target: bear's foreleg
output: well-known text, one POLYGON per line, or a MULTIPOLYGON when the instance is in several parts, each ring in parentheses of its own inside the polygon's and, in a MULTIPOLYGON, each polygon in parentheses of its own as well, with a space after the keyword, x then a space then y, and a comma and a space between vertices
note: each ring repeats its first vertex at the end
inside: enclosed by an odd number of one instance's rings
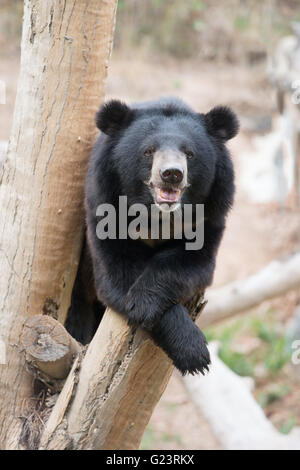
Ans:
POLYGON ((186 308, 179 304, 176 304, 164 313, 164 314, 151 330, 150 334, 157 345, 162 348, 173 362, 175 366, 183 374, 190 373, 194 374, 199 372, 203 374, 207 370, 210 363, 210 357, 205 336, 190 317, 186 308))
POLYGON ((139 276, 130 289, 127 296, 126 305, 127 315, 130 323, 135 324, 139 324, 147 328, 153 326, 167 310, 177 303, 184 303, 194 297, 196 293, 203 290, 212 282, 215 265, 215 259, 217 250, 223 231, 223 226, 214 226, 208 222, 206 229, 204 245, 201 250, 193 251, 185 250, 185 240, 173 241, 172 245, 156 253, 150 260, 142 274, 139 276))

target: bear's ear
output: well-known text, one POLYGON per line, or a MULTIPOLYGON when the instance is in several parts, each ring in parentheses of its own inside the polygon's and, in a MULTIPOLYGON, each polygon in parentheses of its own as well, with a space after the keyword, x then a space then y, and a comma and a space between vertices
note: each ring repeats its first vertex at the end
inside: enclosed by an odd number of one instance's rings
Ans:
POLYGON ((239 123, 238 119, 236 115, 229 107, 225 106, 216 106, 211 111, 206 114, 202 115, 204 118, 206 128, 209 133, 220 140, 226 141, 234 137, 238 133, 239 127, 239 123))
POLYGON ((129 125, 133 118, 134 111, 125 104, 118 100, 111 100, 110 102, 104 103, 96 114, 95 121, 98 128, 100 130, 107 135, 112 136, 118 131, 129 125))

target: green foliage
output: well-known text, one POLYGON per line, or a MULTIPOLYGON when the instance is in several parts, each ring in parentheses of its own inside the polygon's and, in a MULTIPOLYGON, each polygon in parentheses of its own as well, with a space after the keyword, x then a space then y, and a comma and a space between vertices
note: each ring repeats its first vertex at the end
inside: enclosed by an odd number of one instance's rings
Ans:
POLYGON ((154 448, 155 438, 155 433, 153 429, 149 426, 147 426, 143 435, 139 449, 142 450, 149 450, 154 448))
POLYGON ((145 430, 140 446, 139 450, 149 450, 155 448, 156 441, 160 441, 168 443, 175 443, 180 446, 182 445, 182 440, 180 435, 176 433, 170 433, 165 431, 161 432, 155 432, 150 425, 148 425, 145 430))
POLYGON ((178 434, 173 434, 165 432, 164 431, 161 435, 161 440, 165 442, 175 442, 179 445, 183 444, 182 443, 182 440, 180 435, 178 434))
POLYGON ((278 339, 278 335, 275 329, 273 324, 270 324, 265 321, 265 319, 257 318, 255 318, 252 323, 252 326, 255 332, 260 339, 267 343, 272 343, 278 339))
POLYGON ((179 90, 180 89, 182 88, 182 84, 183 85, 181 80, 179 79, 175 79, 177 80, 174 80, 173 84, 174 88, 179 90))
POLYGON ((271 8, 266 2, 253 2, 242 0, 229 0, 225 2, 198 0, 183 1, 179 0, 119 0, 115 42, 116 47, 122 46, 140 48, 159 56, 166 54, 180 57, 198 56, 205 56, 211 59, 218 57, 228 58, 233 57, 238 53, 245 57, 247 50, 258 44, 267 46, 271 43, 275 43, 282 35, 290 33, 290 22, 299 15, 296 5, 288 8, 284 8, 284 2, 272 2, 271 8))
POLYGON ((259 316, 247 317, 236 320, 231 320, 220 326, 210 328, 205 331, 208 341, 217 340, 220 342, 219 356, 233 371, 242 376, 255 376, 255 369, 258 367, 265 369, 267 373, 273 375, 281 370, 290 359, 291 349, 288 345, 288 341, 285 336, 281 326, 276 321, 276 312, 273 310, 268 310, 263 317, 259 316), (246 354, 239 352, 239 345, 243 343, 243 336, 261 339, 262 343, 258 348, 246 354))
POLYGON ((193 21, 192 25, 193 29, 197 32, 201 32, 203 29, 204 31, 205 25, 204 21, 198 20, 194 20, 196 21, 193 21))
POLYGON ((117 8, 118 10, 119 11, 125 8, 126 4, 125 6, 125 0, 118 0, 117 8))
POLYGON ((155 8, 159 8, 163 6, 164 0, 152 0, 153 7, 155 8))
POLYGON ((192 3, 192 7, 195 11, 202 12, 205 8, 206 6, 204 1, 202 0, 194 0, 192 3))
POLYGON ((275 402, 280 400, 284 397, 289 394, 291 390, 289 387, 282 385, 277 385, 279 386, 274 386, 268 390, 263 392, 258 395, 258 400, 259 404, 263 407, 265 407, 275 402))
POLYGON ((271 323, 260 318, 255 318, 252 323, 252 326, 258 337, 267 344, 267 348, 265 348, 264 365, 271 373, 275 373, 281 370, 284 365, 290 360, 290 354, 291 356, 290 348, 287 347, 287 340, 285 336, 279 333, 278 329, 278 325, 271 323))
POLYGON ((249 360, 242 354, 231 350, 227 344, 223 344, 219 351, 219 355, 225 364, 229 367, 236 373, 241 376, 253 376, 253 368, 249 360))
POLYGON ((249 17, 247 16, 238 15, 235 19, 234 22, 234 26, 236 30, 244 32, 249 26, 249 17))
POLYGON ((166 404, 167 410, 169 413, 173 413, 176 412, 176 411, 178 407, 178 403, 168 403, 166 404))
POLYGON ((119 45, 123 40, 131 42, 134 46, 140 46, 144 44, 150 44, 153 49, 160 53, 168 53, 180 57, 193 55, 198 45, 198 32, 203 28, 204 24, 202 15, 206 8, 205 2, 201 0, 194 0, 186 2, 179 0, 148 0, 138 3, 133 0, 119 0, 116 34, 116 44, 119 45))
POLYGON ((224 328, 219 331, 213 328, 209 329, 205 332, 208 341, 217 340, 220 342, 219 356, 227 366, 239 375, 244 376, 253 376, 253 366, 250 361, 245 355, 235 351, 233 348, 234 341, 236 336, 242 325, 242 321, 237 321, 233 324, 230 324, 230 326, 224 328))
POLYGON ((286 345, 286 341, 284 337, 278 337, 271 345, 264 362, 266 366, 272 374, 273 373, 280 371, 285 364, 290 360, 290 354, 287 350, 286 345))
POLYGON ((292 429, 297 425, 297 420, 295 416, 292 416, 287 420, 280 426, 279 431, 283 434, 289 434, 292 429))

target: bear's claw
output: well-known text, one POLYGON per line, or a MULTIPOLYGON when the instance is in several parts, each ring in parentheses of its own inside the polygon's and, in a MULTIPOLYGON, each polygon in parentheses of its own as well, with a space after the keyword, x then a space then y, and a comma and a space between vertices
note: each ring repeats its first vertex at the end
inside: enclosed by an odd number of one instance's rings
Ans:
POLYGON ((184 375, 187 373, 195 374, 200 373, 204 375, 209 369, 210 357, 205 336, 195 323, 190 318, 186 309, 182 305, 178 304, 166 311, 158 323, 152 329, 151 334, 154 340, 166 353, 173 362, 176 368, 184 375))

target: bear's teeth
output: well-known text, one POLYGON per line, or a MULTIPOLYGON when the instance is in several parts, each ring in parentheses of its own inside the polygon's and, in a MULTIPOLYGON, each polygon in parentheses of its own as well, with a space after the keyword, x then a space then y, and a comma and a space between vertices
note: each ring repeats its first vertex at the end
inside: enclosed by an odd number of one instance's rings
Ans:
POLYGON ((174 202, 178 201, 181 191, 182 190, 176 189, 178 190, 165 191, 160 188, 159 187, 158 194, 159 192, 159 197, 162 201, 169 202, 174 202))

